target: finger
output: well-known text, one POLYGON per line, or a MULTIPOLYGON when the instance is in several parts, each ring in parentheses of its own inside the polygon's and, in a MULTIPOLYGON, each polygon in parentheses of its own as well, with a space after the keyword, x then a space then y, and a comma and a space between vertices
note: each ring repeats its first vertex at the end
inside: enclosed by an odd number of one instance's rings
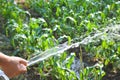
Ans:
POLYGON ((23 65, 27 66, 28 62, 27 60, 21 59, 20 62, 20 64, 25 64, 23 65))
POLYGON ((19 71, 22 72, 26 72, 27 70, 26 66, 24 64, 20 64, 19 67, 19 71))

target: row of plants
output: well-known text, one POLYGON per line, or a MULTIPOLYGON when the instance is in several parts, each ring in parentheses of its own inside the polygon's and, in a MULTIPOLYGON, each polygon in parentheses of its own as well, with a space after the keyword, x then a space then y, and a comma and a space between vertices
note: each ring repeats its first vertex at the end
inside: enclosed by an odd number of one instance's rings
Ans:
MULTIPOLYGON (((120 1, 118 0, 34 0, 26 0, 26 1, 23 5, 14 3, 14 0, 0 0, 0 12, 5 21, 3 25, 4 31, 6 35, 9 38, 14 49, 14 51, 11 55, 16 55, 25 58, 29 60, 31 56, 32 55, 37 52, 44 51, 53 47, 66 41, 69 41, 75 38, 80 38, 80 41, 87 36, 88 36, 92 34, 98 34, 94 32, 95 30, 102 31, 100 30, 111 24, 119 24, 120 18, 120 1)), ((36 68, 40 75, 42 80, 52 79, 53 80, 57 80, 55 79, 62 80, 102 80, 103 76, 108 73, 106 73, 103 69, 104 68, 110 63, 114 65, 118 65, 119 63, 118 64, 114 64, 114 63, 119 61, 120 56, 120 42, 112 39, 109 39, 106 35, 106 38, 100 40, 99 44, 94 43, 90 43, 85 46, 84 46, 86 53, 86 54, 90 54, 92 55, 98 60, 97 65, 90 66, 84 67, 84 68, 80 70, 80 74, 78 77, 76 74, 72 69, 71 71, 71 66, 76 56, 75 53, 64 52, 63 54, 52 57, 47 60, 40 62, 36 68)))

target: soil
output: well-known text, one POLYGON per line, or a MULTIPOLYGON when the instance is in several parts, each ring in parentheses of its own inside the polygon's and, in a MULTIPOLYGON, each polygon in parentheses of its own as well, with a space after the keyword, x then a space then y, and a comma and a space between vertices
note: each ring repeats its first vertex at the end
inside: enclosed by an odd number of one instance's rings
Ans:
MULTIPOLYGON (((10 80, 40 80, 40 75, 38 71, 37 70, 37 65, 33 65, 35 66, 32 66, 29 68, 27 73, 23 75, 22 75, 19 77, 12 79, 10 80)), ((0 32, 0 51, 8 55, 12 54, 13 50, 14 51, 11 45, 10 46, 10 41, 4 34, 0 32)), ((112 71, 112 64, 109 64, 105 69, 104 67, 104 72, 105 70, 106 74, 103 78, 102 80, 119 80, 120 78, 120 71, 119 70, 115 72, 112 71)), ((82 56, 84 64, 85 63, 87 64, 84 66, 91 66, 93 65, 98 61, 96 60, 95 59, 90 57, 90 55, 89 55, 84 52, 83 52, 82 56)), ((78 54, 80 50, 80 47, 79 47, 75 49, 68 50, 68 52, 72 52, 75 51, 77 56, 76 58, 79 58, 79 55, 78 54)))

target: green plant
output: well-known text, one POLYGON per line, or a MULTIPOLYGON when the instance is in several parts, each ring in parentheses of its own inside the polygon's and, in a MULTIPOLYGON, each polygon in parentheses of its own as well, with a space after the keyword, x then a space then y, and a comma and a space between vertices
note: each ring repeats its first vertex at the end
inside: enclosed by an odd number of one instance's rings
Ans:
MULTIPOLYGON (((102 68, 107 66, 110 62, 114 65, 114 62, 118 63, 116 64, 115 65, 119 65, 119 61, 117 61, 120 57, 120 48, 119 50, 120 45, 119 41, 113 39, 108 35, 107 31, 104 33, 104 30, 100 30, 111 24, 114 24, 119 23, 120 19, 120 1, 118 0, 65 0, 26 0, 27 5, 29 5, 29 9, 26 10, 18 5, 14 4, 14 0, 0 0, 0 14, 5 20, 5 24, 3 24, 4 30, 5 31, 8 38, 9 38, 14 49, 14 51, 12 55, 18 55, 29 59, 31 55, 34 55, 34 53, 47 50, 48 49, 53 47, 66 41, 71 42, 71 39, 78 38, 82 39, 87 36, 91 36, 100 32, 104 34, 101 37, 97 37, 94 41, 85 46, 84 46, 86 54, 92 54, 99 61, 96 63, 100 62, 102 63, 96 66, 88 66, 81 70, 80 77, 78 78, 75 73, 76 72, 72 71, 70 67, 73 61, 76 56, 65 51, 62 55, 58 55, 53 57, 48 60, 42 61, 37 68, 41 76, 41 79, 46 79, 51 78, 55 80, 56 79, 69 80, 78 79, 82 80, 86 79, 90 80, 93 79, 98 80, 102 80, 102 78, 105 74, 105 73, 102 69, 102 68)), ((75 48, 74 51, 76 50, 75 48)))

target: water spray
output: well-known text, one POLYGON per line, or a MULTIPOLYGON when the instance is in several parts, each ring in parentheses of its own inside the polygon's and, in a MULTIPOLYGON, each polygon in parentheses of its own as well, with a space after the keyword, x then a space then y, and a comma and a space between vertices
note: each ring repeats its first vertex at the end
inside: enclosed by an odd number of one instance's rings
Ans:
POLYGON ((80 42, 72 43, 73 40, 74 42, 74 38, 71 42, 71 44, 68 44, 68 42, 62 43, 64 44, 59 44, 59 45, 47 50, 43 52, 41 52, 33 57, 29 59, 28 64, 28 66, 34 65, 35 64, 46 59, 47 59, 52 56, 63 53, 65 51, 71 48, 79 47, 81 45, 86 45, 90 43, 95 43, 101 40, 98 39, 104 39, 106 37, 110 39, 112 39, 120 41, 120 34, 118 33, 120 30, 120 26, 119 25, 115 25, 115 27, 111 27, 103 28, 103 30, 102 31, 98 31, 98 32, 91 36, 90 35, 86 37, 81 41, 80 42))

